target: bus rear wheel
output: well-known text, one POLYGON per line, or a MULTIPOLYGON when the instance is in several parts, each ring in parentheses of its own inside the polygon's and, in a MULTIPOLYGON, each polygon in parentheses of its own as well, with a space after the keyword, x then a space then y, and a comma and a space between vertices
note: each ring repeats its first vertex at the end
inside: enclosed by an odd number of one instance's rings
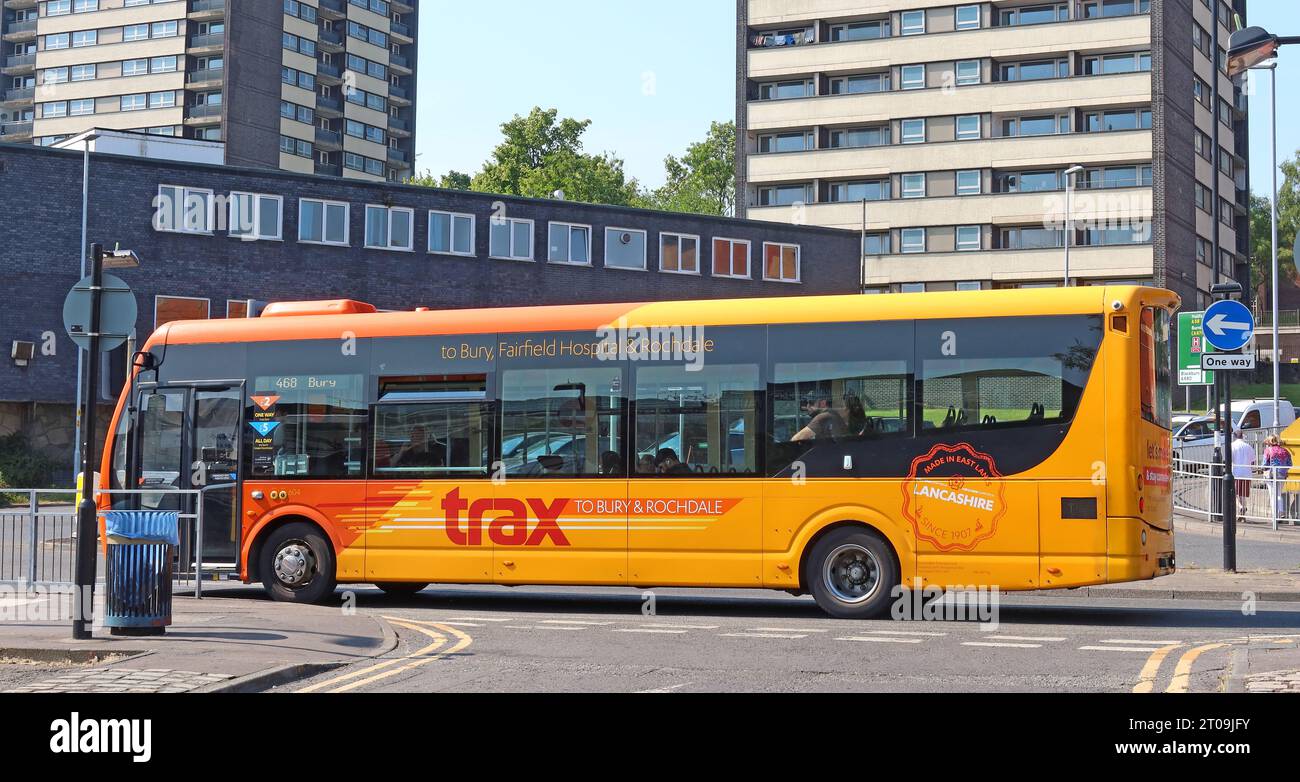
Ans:
POLYGON ((273 531, 261 550, 260 571, 266 591, 274 600, 298 603, 321 603, 333 594, 336 584, 335 557, 331 543, 319 529, 311 524, 298 522, 288 524, 273 531))
POLYGON ((419 592, 430 585, 426 582, 376 582, 373 584, 386 594, 392 596, 408 596, 419 592))
POLYGON ((807 581, 818 606, 826 613, 836 618, 855 619, 881 618, 887 615, 894 590, 900 579, 899 563, 891 546, 878 533, 857 527, 845 527, 830 531, 813 546, 807 565, 807 581))

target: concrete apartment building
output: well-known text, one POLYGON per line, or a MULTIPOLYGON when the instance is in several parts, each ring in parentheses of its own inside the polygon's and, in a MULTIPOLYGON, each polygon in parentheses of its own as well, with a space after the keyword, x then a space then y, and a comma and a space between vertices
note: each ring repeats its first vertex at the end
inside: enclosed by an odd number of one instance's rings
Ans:
POLYGON ((743 216, 863 231, 862 289, 866 292, 941 290, 1063 284, 1068 171, 1074 166, 1069 257, 1071 284, 1134 281, 1154 282, 1180 292, 1189 308, 1202 306, 1214 281, 1245 275, 1248 219, 1245 100, 1224 71, 1233 11, 1245 15, 1245 0, 1107 0, 954 2, 950 0, 738 0, 738 196, 743 216), (1216 79, 1220 95, 1217 107, 1210 93, 1216 79))
POLYGON ((0 26, 0 141, 51 145, 94 127, 224 142, 226 163, 378 181, 403 179, 411 173, 414 159, 417 0, 2 0, 0 26))

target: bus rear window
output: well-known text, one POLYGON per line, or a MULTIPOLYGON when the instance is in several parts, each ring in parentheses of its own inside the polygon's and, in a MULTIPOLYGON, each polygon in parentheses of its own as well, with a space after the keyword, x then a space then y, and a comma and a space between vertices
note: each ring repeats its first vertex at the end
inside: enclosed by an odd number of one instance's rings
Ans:
POLYGON ((1169 339, 1169 312, 1160 308, 1147 307, 1142 310, 1139 338, 1140 405, 1142 418, 1166 429, 1171 429, 1171 377, 1169 339))

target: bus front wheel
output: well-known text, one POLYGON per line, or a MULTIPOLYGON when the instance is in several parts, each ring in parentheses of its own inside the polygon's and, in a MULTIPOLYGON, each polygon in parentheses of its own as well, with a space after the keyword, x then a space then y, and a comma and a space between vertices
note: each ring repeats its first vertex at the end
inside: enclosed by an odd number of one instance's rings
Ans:
POLYGON ((301 603, 321 603, 333 593, 336 585, 335 557, 331 543, 318 528, 310 524, 297 522, 288 524, 272 532, 261 551, 260 571, 265 589, 272 598, 279 601, 301 603))
POLYGON ((828 614, 836 618, 857 619, 881 618, 887 614, 894 589, 900 578, 899 562, 890 545, 877 533, 858 527, 842 527, 826 534, 813 547, 807 565, 809 587, 819 607, 828 614))

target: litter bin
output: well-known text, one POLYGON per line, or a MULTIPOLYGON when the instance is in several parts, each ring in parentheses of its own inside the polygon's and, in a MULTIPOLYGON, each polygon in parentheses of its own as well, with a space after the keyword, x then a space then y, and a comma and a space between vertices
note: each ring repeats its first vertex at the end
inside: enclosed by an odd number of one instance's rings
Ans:
POLYGON ((105 624, 113 635, 161 635, 172 620, 172 569, 173 551, 178 545, 178 514, 174 511, 106 511, 106 574, 105 624))

